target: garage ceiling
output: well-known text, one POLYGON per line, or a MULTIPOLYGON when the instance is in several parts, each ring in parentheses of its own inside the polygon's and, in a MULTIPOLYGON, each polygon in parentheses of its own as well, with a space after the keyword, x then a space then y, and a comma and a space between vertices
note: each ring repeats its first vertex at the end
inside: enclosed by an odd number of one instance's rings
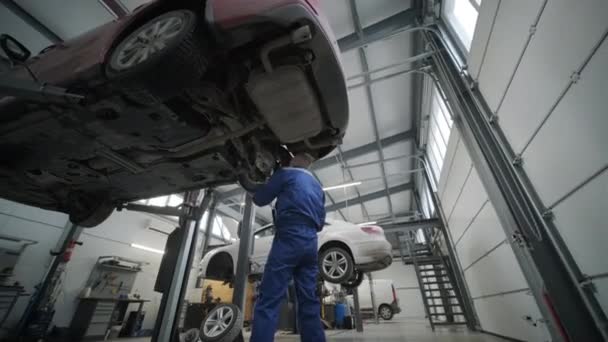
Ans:
MULTIPOLYGON (((415 16, 411 1, 393 0, 324 0, 321 4, 342 49, 342 59, 349 87, 350 123, 342 145, 324 160, 317 162, 314 172, 324 187, 360 180, 361 185, 327 192, 327 206, 332 210, 327 216, 357 223, 393 218, 411 214, 413 209, 412 188, 413 174, 408 172, 414 167, 412 159, 399 157, 414 154, 416 147, 415 140, 416 136, 414 108, 416 104, 412 76, 398 72, 409 69, 414 65, 402 61, 414 55, 413 34, 399 34, 387 39, 381 39, 403 28, 413 25, 415 16), (385 68, 379 72, 367 73, 380 68, 385 68)), ((53 40, 48 35, 55 35, 62 39, 68 39, 110 20, 117 15, 110 10, 116 4, 127 12, 147 1, 139 0, 59 0, 50 7, 46 2, 26 0, 0 0, 7 8, 13 7, 12 12, 2 8, 0 15, 2 30, 14 35, 35 51, 42 49, 53 40), (32 17, 33 21, 25 22, 16 15, 14 7, 18 7, 32 17)), ((222 206, 241 212, 242 193, 236 185, 223 187, 217 190, 224 193, 222 206)), ((271 217, 269 208, 263 208, 257 211, 261 219, 269 222, 271 217)))

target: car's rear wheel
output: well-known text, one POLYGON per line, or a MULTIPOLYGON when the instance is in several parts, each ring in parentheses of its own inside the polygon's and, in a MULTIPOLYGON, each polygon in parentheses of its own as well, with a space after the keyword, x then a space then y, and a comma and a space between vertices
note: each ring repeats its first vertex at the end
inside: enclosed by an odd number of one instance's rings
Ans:
POLYGON ((356 288, 361 285, 362 282, 364 277, 364 273, 363 272, 359 270, 355 270, 352 276, 347 282, 341 283, 341 286, 346 287, 344 288, 351 289, 356 288))
POLYGON ((354 268, 354 262, 349 252, 340 247, 332 247, 323 251, 319 257, 319 267, 320 273, 323 279, 331 283, 339 284, 348 281, 353 276, 354 268))
POLYGON ((106 73, 109 79, 114 80, 123 93, 131 100, 144 105, 158 103, 179 93, 184 89, 197 85, 207 68, 206 50, 203 39, 204 35, 200 27, 195 13, 188 10, 174 10, 155 17, 135 29, 115 45, 106 64, 106 73))
POLYGON ((378 312, 379 316, 384 320, 390 320, 392 319, 394 314, 393 310, 390 305, 384 304, 383 304, 379 307, 378 312))

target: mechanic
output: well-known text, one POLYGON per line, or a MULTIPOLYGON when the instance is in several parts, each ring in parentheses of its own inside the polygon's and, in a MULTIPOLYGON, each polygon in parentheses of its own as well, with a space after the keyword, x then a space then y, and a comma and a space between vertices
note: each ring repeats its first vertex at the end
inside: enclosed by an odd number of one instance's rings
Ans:
POLYGON ((278 322, 279 306, 286 294, 288 283, 292 277, 295 282, 299 327, 302 342, 324 342, 325 338, 320 317, 320 303, 315 291, 318 275, 317 234, 323 227, 325 220, 325 195, 319 183, 308 169, 314 160, 311 155, 304 153, 297 153, 290 162, 290 167, 278 168, 266 184, 256 189, 252 202, 259 206, 269 205, 276 197, 275 235, 265 268, 254 313, 252 334, 250 341, 255 342, 273 341, 278 322))

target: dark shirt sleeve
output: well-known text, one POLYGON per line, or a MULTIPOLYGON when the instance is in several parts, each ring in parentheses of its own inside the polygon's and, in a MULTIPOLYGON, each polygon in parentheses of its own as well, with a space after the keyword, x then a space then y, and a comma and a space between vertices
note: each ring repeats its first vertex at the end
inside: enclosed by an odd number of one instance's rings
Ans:
POLYGON ((253 198, 253 202, 258 206, 265 206, 271 203, 279 194, 283 186, 284 180, 284 173, 280 168, 272 175, 269 181, 265 184, 261 186, 256 190, 253 198))

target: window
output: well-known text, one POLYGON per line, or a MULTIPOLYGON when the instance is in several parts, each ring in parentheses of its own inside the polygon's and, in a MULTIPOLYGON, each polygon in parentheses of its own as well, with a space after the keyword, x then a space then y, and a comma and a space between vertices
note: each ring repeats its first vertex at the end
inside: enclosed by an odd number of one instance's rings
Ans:
POLYGON ((268 226, 257 231, 254 235, 255 239, 258 239, 264 237, 269 237, 274 236, 275 232, 275 229, 273 225, 269 226, 268 226))
POLYGON ((428 128, 426 144, 426 156, 429 161, 429 168, 431 169, 434 179, 438 181, 445 156, 453 122, 445 104, 442 99, 437 88, 433 87, 431 93, 430 109, 428 124, 428 128))
POLYGON ((467 51, 470 49, 477 20, 481 0, 445 0, 443 3, 443 15, 445 16, 446 22, 458 37, 460 41, 467 51))

